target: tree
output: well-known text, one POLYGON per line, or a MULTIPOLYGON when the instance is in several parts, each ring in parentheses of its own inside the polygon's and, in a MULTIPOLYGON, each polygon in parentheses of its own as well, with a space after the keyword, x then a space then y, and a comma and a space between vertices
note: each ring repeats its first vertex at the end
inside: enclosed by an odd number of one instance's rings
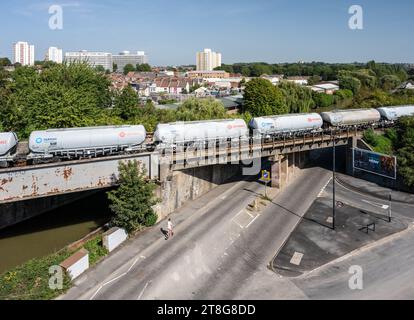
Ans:
POLYGON ((244 96, 244 111, 248 112, 253 116, 257 117, 258 116, 275 115, 287 113, 289 112, 289 109, 282 91, 276 87, 268 80, 259 78, 255 78, 248 82, 246 85, 244 96))
POLYGON ((9 66, 13 65, 12 64, 10 60, 6 57, 4 58, 0 58, 0 67, 9 66))
POLYGON ((135 160, 125 163, 119 162, 119 188, 107 193, 108 198, 111 203, 110 208, 114 214, 111 223, 115 226, 125 229, 129 234, 145 226, 151 226, 155 224, 157 220, 157 216, 152 207, 158 202, 154 197, 154 193, 156 185, 146 180, 146 173, 144 168, 141 163, 135 160))
POLYGON ((132 87, 128 86, 119 92, 115 95, 114 104, 114 110, 115 114, 124 120, 129 120, 137 116, 139 111, 138 106, 138 96, 135 90, 132 87))
POLYGON ((341 89, 347 89, 352 91, 354 95, 358 94, 361 88, 361 81, 358 79, 351 76, 345 75, 340 75, 339 80, 339 84, 341 89))
POLYGON ((113 72, 117 72, 118 68, 118 65, 115 63, 113 63, 113 72))
POLYGON ((312 90, 308 88, 301 86, 291 82, 283 81, 277 86, 283 93, 286 100, 286 103, 290 113, 306 113, 310 111, 310 109, 315 107, 315 103, 313 97, 312 90))
POLYGON ((321 79, 321 77, 317 75, 315 75, 311 76, 308 80, 308 85, 311 86, 315 85, 319 83, 320 83, 321 79))
POLYGON ((414 117, 404 117, 399 120, 397 124, 397 138, 398 136, 396 147, 397 151, 398 163, 398 170, 399 174, 403 177, 405 183, 410 187, 414 187, 414 117))
POLYGON ((101 73, 105 73, 105 68, 101 65, 99 65, 95 67, 95 69, 96 71, 101 73))
POLYGON ((246 82, 246 80, 247 79, 243 78, 242 79, 240 82, 238 87, 241 88, 244 86, 245 86, 246 82))
POLYGON ((111 95, 109 89, 110 81, 102 74, 97 72, 85 63, 77 64, 55 64, 39 73, 32 67, 19 67, 11 75, 12 80, 6 84, 7 96, 2 103, 2 122, 6 130, 12 130, 18 132, 22 139, 27 137, 31 131, 52 128, 59 128, 91 126, 101 122, 105 108, 112 104, 111 95))
POLYGON ((123 71, 126 76, 129 72, 133 72, 136 71, 135 67, 131 64, 127 64, 127 66, 126 64, 123 71))
POLYGON ((202 120, 219 119, 223 119, 227 118, 226 109, 222 103, 212 98, 202 99, 191 98, 186 100, 183 104, 179 106, 176 112, 176 119, 179 121, 191 121, 202 120))
POLYGON ((136 71, 141 72, 151 72, 152 70, 151 66, 150 65, 145 63, 146 64, 137 64, 136 67, 136 71))
POLYGON ((335 99, 333 95, 329 95, 324 93, 315 93, 314 98, 317 107, 324 108, 326 108, 333 105, 335 103, 335 99))
POLYGON ((386 91, 389 91, 394 89, 399 85, 401 84, 401 81, 399 77, 395 75, 386 75, 380 78, 380 84, 382 89, 386 91))

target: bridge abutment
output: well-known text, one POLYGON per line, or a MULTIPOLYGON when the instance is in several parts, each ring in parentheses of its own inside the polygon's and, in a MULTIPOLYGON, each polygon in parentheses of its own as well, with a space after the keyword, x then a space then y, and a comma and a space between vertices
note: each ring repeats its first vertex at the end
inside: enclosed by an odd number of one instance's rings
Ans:
POLYGON ((157 191, 157 197, 162 201, 154 208, 158 216, 159 221, 165 218, 171 213, 183 206, 187 201, 196 199, 205 194, 217 186, 224 183, 234 176, 241 174, 241 165, 234 165, 227 164, 223 165, 215 165, 181 170, 175 171, 171 171, 166 167, 161 166, 160 177, 162 177, 161 184, 157 191))

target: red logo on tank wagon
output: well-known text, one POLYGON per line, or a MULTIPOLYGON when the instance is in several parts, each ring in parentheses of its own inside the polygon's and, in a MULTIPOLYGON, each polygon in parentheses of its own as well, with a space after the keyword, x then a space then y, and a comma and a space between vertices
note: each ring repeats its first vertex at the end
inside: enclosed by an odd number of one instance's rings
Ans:
POLYGON ((122 132, 118 135, 122 138, 125 138, 126 137, 126 133, 125 132, 122 132))
POLYGON ((7 140, 0 140, 0 145, 6 145, 7 144, 7 140))

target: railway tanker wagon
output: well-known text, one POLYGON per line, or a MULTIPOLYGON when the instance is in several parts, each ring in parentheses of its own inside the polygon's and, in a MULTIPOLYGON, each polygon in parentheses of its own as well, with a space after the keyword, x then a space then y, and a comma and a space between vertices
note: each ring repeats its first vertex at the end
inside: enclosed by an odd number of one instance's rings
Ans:
POLYGON ((278 136, 296 134, 298 135, 310 132, 314 132, 320 130, 323 125, 323 121, 320 115, 316 113, 312 113, 308 114, 293 114, 263 117, 254 118, 250 121, 249 126, 254 135, 260 135, 268 138, 271 136, 278 136))
POLYGON ((165 124, 158 124, 158 125, 154 134, 154 142, 160 146, 173 146, 177 144, 183 144, 187 145, 195 143, 206 142, 214 140, 225 140, 239 138, 247 138, 249 133, 246 123, 241 119, 231 119, 229 120, 214 120, 185 122, 180 122, 165 124))
POLYGON ((67 159, 75 159, 85 157, 93 157, 118 154, 123 151, 133 151, 138 148, 144 143, 146 136, 146 132, 144 127, 140 125, 138 126, 118 126, 100 127, 80 128, 45 130, 47 131, 36 131, 31 134, 29 140, 29 146, 31 153, 28 158, 34 159, 56 157, 67 159))
POLYGON ((0 133, 0 167, 7 167, 10 162, 13 162, 13 157, 16 152, 18 143, 18 139, 16 134, 13 132, 7 132, 3 133, 0 133))
POLYGON ((325 127, 368 127, 371 125, 379 123, 381 119, 380 113, 375 109, 355 109, 353 110, 342 110, 330 112, 322 112, 321 115, 325 123, 325 127))
POLYGON ((395 121, 402 117, 407 116, 414 116, 414 105, 409 105, 411 106, 388 107, 381 107, 377 109, 380 113, 383 119, 384 119, 391 122, 395 121))

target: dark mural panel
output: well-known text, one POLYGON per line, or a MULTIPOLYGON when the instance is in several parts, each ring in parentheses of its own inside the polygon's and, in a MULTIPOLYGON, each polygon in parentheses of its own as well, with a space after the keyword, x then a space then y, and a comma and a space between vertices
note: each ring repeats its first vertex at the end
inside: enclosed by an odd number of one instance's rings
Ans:
POLYGON ((389 156, 365 150, 359 149, 354 149, 353 161, 355 169, 365 171, 392 179, 396 179, 396 173, 397 161, 395 156, 389 156))

